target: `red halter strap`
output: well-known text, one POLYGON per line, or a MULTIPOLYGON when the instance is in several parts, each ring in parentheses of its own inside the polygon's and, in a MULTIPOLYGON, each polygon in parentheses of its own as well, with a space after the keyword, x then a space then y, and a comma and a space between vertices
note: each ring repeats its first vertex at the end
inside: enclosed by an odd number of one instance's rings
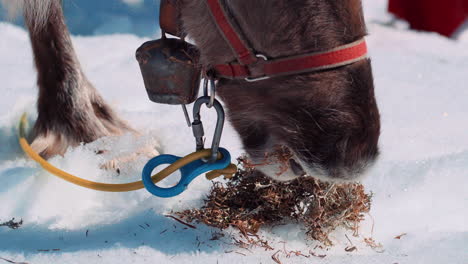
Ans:
POLYGON ((209 8, 211 14, 216 23, 219 30, 228 44, 236 55, 238 63, 231 63, 214 65, 214 69, 217 77, 232 79, 244 79, 251 81, 266 79, 272 77, 296 74, 324 70, 338 67, 348 65, 363 59, 367 57, 367 47, 364 39, 323 52, 318 52, 283 58, 269 59, 263 55, 255 55, 252 50, 241 37, 235 29, 230 21, 219 0, 206 0, 206 3, 209 8))

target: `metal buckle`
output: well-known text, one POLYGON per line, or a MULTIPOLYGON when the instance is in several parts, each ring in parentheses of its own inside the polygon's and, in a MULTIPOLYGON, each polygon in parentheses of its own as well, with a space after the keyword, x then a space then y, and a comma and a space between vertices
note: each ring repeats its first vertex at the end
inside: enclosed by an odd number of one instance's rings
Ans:
MULTIPOLYGON (((260 77, 255 78, 251 78, 249 77, 245 78, 245 81, 250 82, 254 82, 268 79, 271 77, 267 76, 262 76, 260 77)), ((261 54, 257 54, 256 57, 259 58, 263 59, 264 61, 268 61, 268 59, 265 55, 261 54)))

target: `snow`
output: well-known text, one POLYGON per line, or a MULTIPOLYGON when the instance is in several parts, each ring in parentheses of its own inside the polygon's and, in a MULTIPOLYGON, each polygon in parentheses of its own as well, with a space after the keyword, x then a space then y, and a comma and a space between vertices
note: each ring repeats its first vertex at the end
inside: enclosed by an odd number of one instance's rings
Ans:
MULTIPOLYGON (((360 237, 355 237, 341 229, 331 234, 336 246, 324 251, 314 249, 316 244, 305 240, 302 228, 294 224, 261 230, 261 236, 273 242, 274 252, 261 249, 244 250, 232 245, 227 230, 225 239, 210 241, 215 230, 199 224, 196 229, 188 228, 164 216, 170 212, 199 206, 212 184, 201 177, 192 183, 188 191, 173 199, 162 199, 151 196, 144 190, 120 194, 94 192, 71 185, 46 173, 25 157, 17 143, 16 126, 22 112, 28 112, 32 123, 35 115, 36 86, 29 41, 25 30, 7 23, 0 23, 0 78, 2 82, 0 107, 0 222, 22 218, 25 223, 18 231, 0 227, 0 257, 18 262, 47 263, 272 263, 272 255, 284 245, 288 250, 313 251, 328 255, 324 258, 287 257, 281 251, 278 255, 282 263, 468 263, 468 225, 467 213, 468 191, 468 113, 466 81, 468 68, 467 31, 461 33, 458 41, 450 40, 433 33, 408 31, 402 22, 394 28, 383 26, 392 17, 386 13, 384 0, 364 0, 369 32, 368 41, 373 62, 377 98, 382 116, 381 155, 379 162, 363 181, 366 188, 374 193, 372 210, 363 225, 360 237), (373 250, 364 244, 363 238, 373 237, 384 249, 373 250), (354 252, 343 251, 350 244, 345 235, 359 248, 354 252), (404 233, 400 240, 394 238, 404 233)), ((112 36, 73 37, 77 52, 87 75, 119 113, 143 134, 138 140, 127 134, 119 138, 107 138, 69 150, 65 156, 53 158, 51 162, 61 168, 89 179, 110 182, 137 181, 146 158, 142 157, 118 175, 98 169, 105 158, 94 155, 96 149, 108 149, 117 155, 128 153, 144 145, 160 145, 161 152, 182 155, 193 151, 194 144, 190 129, 186 127, 180 107, 153 104, 148 100, 134 55, 135 49, 146 40, 133 35, 110 35, 112 36)), ((228 123, 221 145, 228 147, 234 157, 242 154, 242 146, 232 127, 228 123)), ((215 114, 204 110, 203 118, 207 131, 213 131, 215 114)), ((142 1, 125 1, 136 5, 142 1)))

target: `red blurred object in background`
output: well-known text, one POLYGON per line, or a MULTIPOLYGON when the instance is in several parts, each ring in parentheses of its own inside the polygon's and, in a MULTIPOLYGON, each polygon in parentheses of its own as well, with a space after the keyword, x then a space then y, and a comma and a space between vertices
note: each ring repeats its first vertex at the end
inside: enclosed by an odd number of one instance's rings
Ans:
POLYGON ((468 17, 468 0, 389 0, 389 11, 397 16, 406 20, 410 23, 411 28, 419 30, 433 31, 449 37, 458 29, 468 17))

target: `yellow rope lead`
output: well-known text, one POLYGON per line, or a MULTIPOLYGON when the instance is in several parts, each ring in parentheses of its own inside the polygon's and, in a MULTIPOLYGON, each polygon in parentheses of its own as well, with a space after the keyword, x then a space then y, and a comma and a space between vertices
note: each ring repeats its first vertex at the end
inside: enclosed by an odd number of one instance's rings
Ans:
MULTIPOLYGON (((33 150, 28 142, 25 138, 26 114, 23 114, 20 121, 19 130, 19 143, 24 152, 32 159, 38 163, 47 171, 56 176, 76 185, 82 186, 82 187, 99 191, 112 192, 127 192, 137 190, 144 188, 144 185, 142 181, 138 181, 122 184, 112 184, 95 182, 83 179, 66 172, 54 166, 41 157, 40 155, 33 150)), ((162 180, 184 166, 194 161, 204 158, 210 157, 211 153, 211 149, 206 149, 192 153, 180 159, 167 167, 158 173, 152 176, 152 181, 156 183, 162 180)), ((226 169, 213 171, 207 174, 207 178, 211 180, 222 175, 230 177, 238 170, 234 164, 230 164, 226 169)))

